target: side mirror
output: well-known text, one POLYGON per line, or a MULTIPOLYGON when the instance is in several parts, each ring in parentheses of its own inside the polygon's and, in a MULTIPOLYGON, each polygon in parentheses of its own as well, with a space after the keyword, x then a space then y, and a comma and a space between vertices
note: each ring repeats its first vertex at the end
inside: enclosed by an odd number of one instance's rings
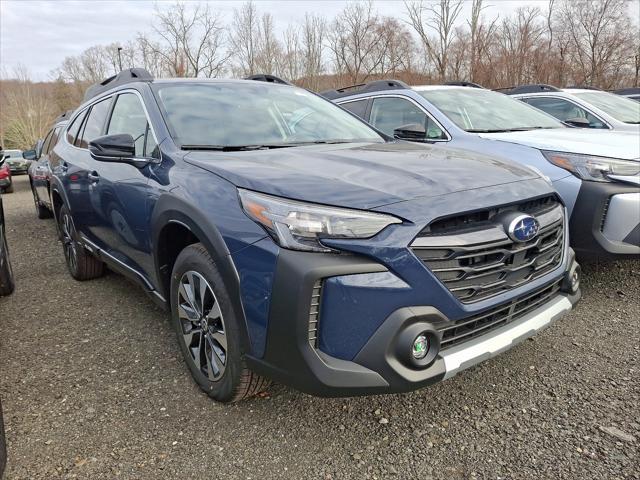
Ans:
POLYGON ((114 162, 127 163, 135 166, 141 168, 148 164, 148 160, 135 157, 135 143, 133 137, 129 134, 116 134, 114 135, 108 135, 97 138, 89 143, 89 150, 93 159, 104 162, 114 162))
POLYGON ((577 118, 571 118, 564 121, 564 123, 568 125, 573 127, 588 128, 590 127, 590 123, 587 119, 579 117, 575 117, 577 118))
POLYGON ((426 140, 426 136, 427 132, 424 126, 419 124, 407 124, 394 129, 394 138, 398 139, 402 139, 412 141, 422 141, 426 140))
POLYGON ((32 160, 37 160, 38 157, 35 149, 31 149, 33 150, 27 150, 22 152, 22 156, 24 159, 34 161, 32 160))

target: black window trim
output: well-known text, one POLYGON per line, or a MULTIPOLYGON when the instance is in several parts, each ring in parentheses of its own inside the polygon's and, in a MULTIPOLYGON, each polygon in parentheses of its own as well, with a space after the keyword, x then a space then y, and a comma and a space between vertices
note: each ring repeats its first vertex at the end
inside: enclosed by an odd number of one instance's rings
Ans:
MULTIPOLYGON (((105 100, 110 100, 111 104, 107 115, 108 117, 113 105, 113 99, 114 93, 99 98, 87 105, 72 118, 64 130, 64 137, 66 144, 78 150, 87 151, 89 150, 75 145, 78 138, 82 138, 88 117, 89 116, 94 105, 105 100), (81 115, 84 115, 80 129, 74 139, 73 143, 69 143, 67 136, 69 130, 81 115)), ((102 127, 102 132, 104 132, 106 123, 102 127)))
MULTIPOLYGON (((409 96, 398 93, 392 94, 381 94, 347 100, 350 102, 365 99, 369 100, 369 103, 367 107, 367 118, 365 121, 374 128, 377 128, 370 123, 370 118, 375 98, 399 98, 407 100, 411 102, 416 106, 444 132, 447 138, 445 139, 430 139, 420 143, 443 142, 448 142, 452 140, 452 138, 450 134, 442 124, 438 121, 417 101, 409 96)), ((340 102, 339 106, 348 102, 340 102)))
MULTIPOLYGON (((605 125, 605 129, 613 129, 609 122, 608 122, 592 111, 584 106, 567 97, 556 95, 540 94, 532 95, 528 95, 524 94, 515 98, 523 101, 534 108, 542 110, 526 101, 525 100, 540 98, 550 98, 567 101, 576 107, 581 109, 587 112, 592 115, 605 125)), ((562 121, 555 117, 553 117, 557 120, 562 121)), ((554 116, 546 112, 544 112, 549 115, 554 116)))

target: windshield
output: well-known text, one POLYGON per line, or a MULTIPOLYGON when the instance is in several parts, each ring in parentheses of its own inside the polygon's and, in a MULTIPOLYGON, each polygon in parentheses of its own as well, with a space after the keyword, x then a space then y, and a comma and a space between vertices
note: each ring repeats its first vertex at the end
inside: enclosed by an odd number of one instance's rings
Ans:
POLYGON ((526 130, 544 128, 562 128, 563 124, 534 108, 527 105, 504 94, 482 89, 470 88, 452 88, 448 89, 417 91, 459 127, 470 132, 494 132, 526 130))
POLYGON ((606 92, 592 91, 594 92, 584 92, 574 93, 575 96, 583 100, 600 109, 620 122, 636 124, 640 123, 640 103, 617 95, 606 92))
POLYGON ((363 122, 331 103, 303 89, 261 84, 257 82, 235 83, 200 83, 160 84, 157 88, 157 95, 166 115, 166 119, 175 136, 174 140, 185 149, 215 147, 220 149, 247 146, 264 147, 291 146, 310 143, 369 142, 384 142, 383 138, 363 122))

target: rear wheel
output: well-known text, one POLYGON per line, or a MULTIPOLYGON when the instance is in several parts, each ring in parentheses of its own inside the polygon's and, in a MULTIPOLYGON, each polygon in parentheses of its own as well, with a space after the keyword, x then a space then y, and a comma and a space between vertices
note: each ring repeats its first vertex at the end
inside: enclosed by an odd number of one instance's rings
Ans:
POLYGON ((59 229, 63 246, 66 263, 71 276, 75 279, 81 281, 93 279, 102 276, 104 272, 104 263, 99 260, 89 253, 79 242, 79 238, 75 228, 73 220, 66 206, 60 208, 59 217, 59 229))
POLYGON ((34 202, 37 215, 39 219, 46 219, 52 217, 52 212, 42 204, 39 200, 36 192, 33 186, 31 187, 34 200, 34 202))
POLYGON ((9 186, 5 187, 4 192, 5 193, 13 193, 14 189, 13 184, 12 182, 9 186))
POLYGON ((240 323, 234 310, 220 274, 212 259, 202 244, 195 244, 187 247, 180 253, 175 263, 171 280, 171 299, 172 319, 182 353, 193 377, 203 391, 216 400, 223 402, 234 402, 256 394, 266 389, 271 382, 247 369, 241 353, 240 342, 240 323))

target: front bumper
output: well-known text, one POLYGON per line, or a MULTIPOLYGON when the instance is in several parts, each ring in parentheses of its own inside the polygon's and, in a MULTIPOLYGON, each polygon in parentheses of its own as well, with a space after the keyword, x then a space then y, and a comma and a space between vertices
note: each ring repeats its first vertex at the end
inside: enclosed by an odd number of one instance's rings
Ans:
MULTIPOLYGON (((319 278, 368 274, 375 275, 386 271, 385 267, 358 256, 319 255, 281 250, 276 272, 265 352, 262 358, 246 356, 250 369, 305 392, 320 396, 348 396, 411 391, 453 376, 463 370, 505 351, 544 328, 569 311, 580 296, 579 288, 575 293, 559 290, 522 316, 514 319, 506 324, 439 352, 424 365, 415 365, 407 358, 410 351, 406 346, 407 332, 428 332, 437 346, 442 336, 440 327, 454 323, 434 306, 405 306, 392 311, 353 358, 347 359, 330 355, 320 342, 314 342, 315 338, 312 298, 317 291, 319 278)), ((558 284, 566 273, 577 267, 572 253, 565 264, 566 270, 547 279, 544 286, 558 284)), ((349 341, 351 317, 345 316, 343 320, 345 341, 349 341)))
POLYGON ((29 171, 28 170, 29 165, 9 165, 10 170, 12 175, 16 175, 25 174, 29 171))
POLYGON ((640 256, 640 187, 622 183, 603 183, 583 181, 570 220, 570 234, 571 244, 581 260, 586 260, 598 258, 631 258, 640 256))

